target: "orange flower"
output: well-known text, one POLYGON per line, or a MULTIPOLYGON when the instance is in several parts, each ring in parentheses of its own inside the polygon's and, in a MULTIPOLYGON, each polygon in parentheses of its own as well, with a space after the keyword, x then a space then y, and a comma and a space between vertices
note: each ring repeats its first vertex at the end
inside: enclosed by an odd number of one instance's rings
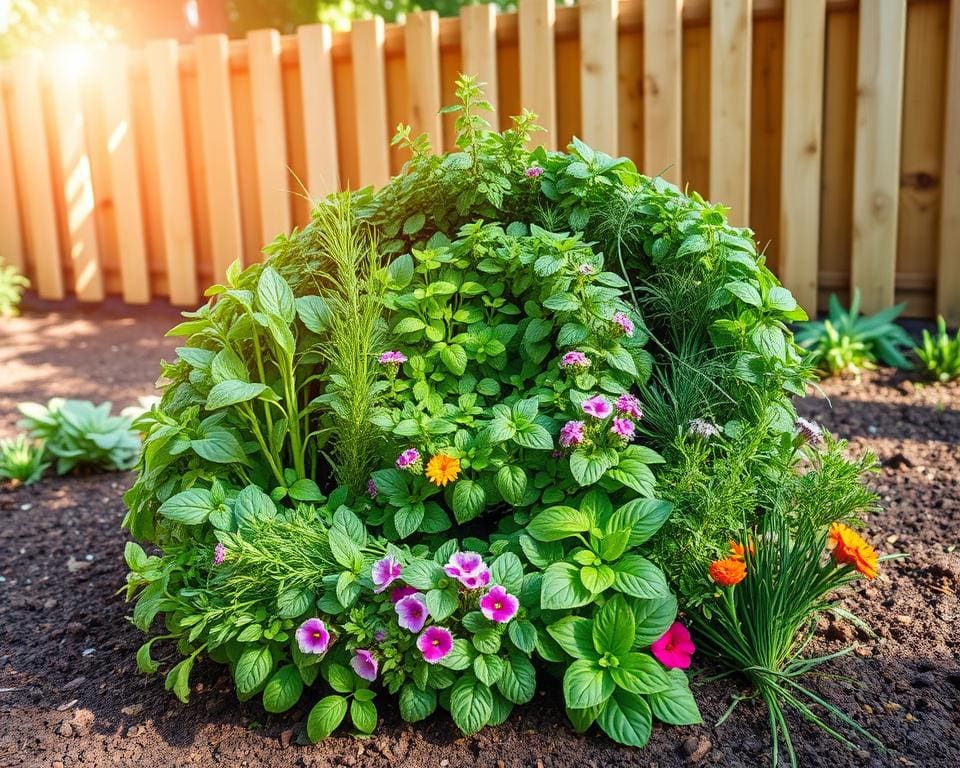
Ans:
POLYGON ((710 578, 720 586, 731 587, 742 581, 746 576, 746 564, 742 561, 732 557, 715 561, 711 563, 708 570, 710 578))
MULTIPOLYGON (((743 561, 745 558, 745 546, 736 542, 731 540, 729 544, 732 559, 743 561)), ((749 555, 754 556, 755 554, 755 546, 753 540, 749 538, 748 543, 749 555)))
POLYGON ((459 458, 451 457, 444 454, 437 454, 430 459, 426 469, 426 475, 429 481, 440 487, 444 487, 449 482, 456 480, 460 472, 460 462, 459 458))
POLYGON ((876 577, 878 572, 878 556, 875 550, 855 531, 842 523, 834 523, 830 529, 828 537, 828 545, 832 552, 833 559, 838 563, 844 565, 850 565, 856 570, 867 578, 872 579, 876 577))

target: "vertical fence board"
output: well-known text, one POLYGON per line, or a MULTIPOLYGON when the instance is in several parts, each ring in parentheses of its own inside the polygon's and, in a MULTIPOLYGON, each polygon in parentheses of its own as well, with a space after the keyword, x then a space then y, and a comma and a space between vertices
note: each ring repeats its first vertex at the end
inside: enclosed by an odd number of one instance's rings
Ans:
POLYGON ((619 105, 618 110, 617 144, 618 153, 638 161, 643 158, 645 144, 645 118, 646 96, 643 75, 643 64, 645 48, 644 33, 642 29, 620 29, 618 36, 618 78, 617 89, 619 105))
POLYGON ((484 90, 487 101, 498 112, 497 63, 497 43, 496 39, 497 19, 497 6, 492 4, 462 6, 460 10, 461 29, 462 73, 477 77, 479 83, 484 83, 484 90))
POLYGON ((617 74, 618 59, 617 48, 618 37, 617 30, 618 0, 580 0, 580 80, 582 113, 581 120, 583 139, 593 147, 614 156, 618 154, 618 107, 617 74))
POLYGON ((683 179, 681 166, 682 116, 682 16, 683 0, 644 0, 644 57, 643 62, 644 130, 643 171, 649 175, 662 175, 666 180, 679 185, 683 179))
POLYGON ((438 151, 443 147, 443 135, 440 114, 440 91, 439 17, 435 10, 408 14, 404 29, 405 41, 406 77, 409 88, 409 121, 414 135, 427 134, 434 149, 438 151))
POLYGON ((186 149, 178 67, 178 45, 173 40, 155 40, 147 44, 146 53, 154 144, 157 158, 156 171, 160 207, 162 248, 165 259, 170 300, 175 305, 187 306, 196 304, 198 300, 196 268, 186 149))
POLYGON ((818 239, 820 224, 820 170, 822 158, 822 113, 824 58, 826 23, 825 0, 787 0, 785 14, 785 43, 783 89, 783 139, 782 156, 779 272, 782 281, 793 293, 800 305, 813 317, 817 313, 818 239))
POLYGON ((85 121, 81 96, 81 74, 72 58, 54 56, 49 61, 49 75, 54 122, 56 161, 60 163, 58 178, 62 185, 59 193, 62 197, 65 212, 67 257, 71 261, 74 293, 82 301, 102 301, 104 297, 104 283, 101 265, 96 224, 91 165, 87 151, 85 121))
POLYGON ((225 35, 209 35, 196 38, 196 52, 202 152, 206 164, 205 189, 210 228, 213 280, 220 283, 225 277, 227 268, 234 261, 242 258, 243 246, 240 211, 239 185, 236 163, 236 147, 233 126, 233 112, 230 88, 229 55, 228 41, 225 35))
POLYGON ((545 129, 545 133, 538 133, 533 140, 533 144, 542 144, 549 149, 556 149, 558 140, 554 33, 556 8, 554 0, 520 0, 519 5, 520 91, 523 107, 537 114, 539 125, 545 129))
MULTIPOLYGON (((462 50, 460 46, 447 45, 440 48, 441 103, 445 107, 456 103, 456 83, 459 75, 465 71, 463 64, 462 50)), ((443 151, 456 151, 456 132, 455 128, 456 118, 456 113, 447 113, 441 116, 443 135, 443 151)), ((440 33, 443 40, 445 25, 456 29, 456 37, 460 39, 460 20, 456 18, 440 19, 440 33)), ((495 119, 494 115, 486 112, 485 117, 492 124, 495 119)), ((489 89, 484 85, 485 94, 489 89)))
POLYGON ((336 115, 331 54, 332 37, 330 29, 325 25, 313 24, 298 28, 298 41, 303 115, 306 149, 307 177, 305 181, 308 192, 312 198, 319 199, 336 190, 338 186, 339 172, 337 150, 336 115))
POLYGON ((5 82, 8 71, 4 68, 0 73, 0 257, 6 265, 11 265, 22 273, 26 268, 26 260, 23 236, 20 223, 18 196, 13 158, 12 136, 8 124, 5 93, 5 82))
POLYGON ((731 207, 730 217, 733 222, 741 226, 749 223, 751 64, 752 40, 752 0, 711 0, 710 141, 710 198, 731 207))
POLYGON ((61 299, 65 296, 52 183, 51 164, 47 145, 40 77, 40 55, 28 54, 14 62, 12 73, 15 141, 17 148, 15 160, 19 167, 18 177, 22 186, 20 203, 23 207, 29 246, 31 277, 40 297, 46 299, 61 299))
POLYGON ((280 42, 277 30, 253 30, 247 35, 253 112, 260 214, 261 242, 266 243, 279 233, 286 233, 291 229, 290 184, 287 167, 287 148, 284 120, 284 108, 280 54, 280 42))
POLYGON ((896 261, 900 148, 906 14, 906 0, 887 0, 882 3, 863 3, 860 9, 858 58, 858 88, 854 183, 853 233, 851 268, 852 284, 862 290, 862 310, 871 314, 893 303, 896 261))
POLYGON ((778 264, 781 166, 783 58, 783 21, 771 16, 759 15, 753 25, 752 36, 752 64, 750 102, 750 206, 749 225, 755 232, 758 246, 765 255, 767 266, 776 272, 778 264))
POLYGON ((952 326, 960 325, 960 169, 960 0, 952 0, 950 10, 944 131, 945 144, 943 154, 943 185, 939 237, 936 310, 943 315, 952 326))
POLYGON ((684 72, 699 72, 701 76, 684 78, 682 98, 681 178, 684 186, 698 191, 710 190, 710 134, 711 130, 710 115, 712 99, 710 91, 711 49, 711 33, 708 25, 684 26, 682 44, 683 55, 682 68, 684 72))
POLYGON ((351 45, 354 93, 360 98, 355 98, 357 146, 363 149, 358 152, 358 182, 360 186, 385 184, 390 178, 389 136, 384 53, 384 25, 382 19, 377 18, 354 21, 351 28, 351 45))

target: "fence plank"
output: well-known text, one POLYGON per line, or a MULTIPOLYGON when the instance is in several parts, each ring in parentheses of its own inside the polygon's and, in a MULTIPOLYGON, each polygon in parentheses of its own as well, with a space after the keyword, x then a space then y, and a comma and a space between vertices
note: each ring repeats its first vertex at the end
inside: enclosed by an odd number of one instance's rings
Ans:
POLYGON ((206 166, 205 191, 210 222, 210 244, 212 255, 213 281, 219 282, 225 279, 227 269, 234 260, 242 259, 243 248, 238 177, 229 66, 229 47, 226 35, 207 35, 196 38, 196 51, 202 154, 206 166))
POLYGON ((386 94, 386 80, 384 56, 384 25, 381 17, 354 21, 351 27, 351 46, 354 92, 357 96, 356 105, 357 147, 363 149, 358 152, 359 186, 385 184, 390 178, 389 136, 386 94))
POLYGON ((439 152, 443 146, 442 122, 439 113, 441 107, 440 92, 439 17, 435 10, 408 14, 405 25, 405 45, 406 75, 409 91, 409 120, 413 135, 426 133, 433 147, 439 152))
POLYGON ((750 146, 751 59, 752 47, 752 0, 711 0, 710 151, 710 198, 731 208, 730 220, 739 225, 747 225, 749 218, 750 146))
MULTIPOLYGON (((479 83, 483 83, 486 98, 496 113, 498 109, 498 93, 497 50, 496 32, 497 26, 497 6, 492 3, 482 5, 463 5, 460 10, 462 62, 462 72, 477 77, 479 83)), ((495 125, 495 120, 491 118, 491 123, 495 125)))
POLYGON ((162 251, 165 257, 170 303, 183 306, 196 305, 198 298, 195 252, 178 66, 178 44, 172 40, 153 40, 146 45, 146 59, 151 108, 150 112, 157 161, 156 165, 162 251))
POLYGON ((60 258, 50 159, 47 145, 40 77, 40 54, 27 54, 14 63, 12 72, 15 143, 17 150, 15 159, 19 167, 18 177, 22 185, 21 198, 28 241, 33 282, 41 298, 57 300, 64 298, 64 283, 60 258))
POLYGON ((300 27, 298 31, 298 39, 303 117, 306 148, 307 177, 305 181, 309 195, 316 200, 336 190, 338 186, 339 172, 337 152, 336 116, 331 53, 332 37, 330 28, 325 25, 313 24, 300 27))
POLYGON ((682 24, 683 0, 645 0, 643 29, 644 35, 644 141, 643 171, 649 175, 661 175, 667 180, 678 185, 682 183, 682 24))
POLYGON ((522 106, 537 114, 539 124, 547 133, 537 133, 532 141, 536 144, 543 144, 547 149, 554 150, 558 145, 554 30, 556 15, 556 6, 554 0, 519 0, 519 35, 521 96, 522 106))
POLYGON ((618 95, 617 91, 618 37, 617 28, 618 0, 580 0, 580 52, 581 128, 584 141, 597 149, 615 156, 618 151, 618 95))
POLYGON ((90 159, 87 152, 85 121, 81 98, 79 64, 66 55, 50 57, 48 68, 55 135, 54 140, 57 147, 56 157, 60 165, 61 192, 64 204, 68 255, 71 262, 75 296, 82 301, 102 301, 104 297, 104 283, 95 218, 95 210, 90 159))
POLYGON ((26 262, 25 245, 20 223, 18 195, 13 159, 12 135, 8 123, 5 93, 5 82, 8 71, 5 67, 0 73, 0 259, 6 264, 12 266, 22 273, 26 270, 26 262))
POLYGON ((289 232, 291 225, 291 219, 281 66, 279 32, 271 29, 249 31, 247 36, 253 112, 259 198, 261 239, 265 243, 273 239, 276 234, 289 232))
POLYGON ((783 119, 779 270, 782 281, 793 293, 800 305, 813 317, 817 311, 818 267, 818 244, 820 221, 820 172, 822 157, 822 115, 824 59, 826 24, 825 0, 787 0, 785 12, 785 40, 783 90, 783 119))
POLYGON ((851 273, 852 285, 861 288, 863 312, 875 312, 893 303, 896 262, 900 148, 906 14, 906 0, 887 0, 882 3, 863 3, 860 10, 858 56, 858 93, 854 177, 853 232, 851 273))
POLYGON ((954 327, 960 325, 960 224, 960 0, 952 0, 950 11, 948 54, 947 63, 946 107, 944 132, 943 181, 942 188, 936 309, 954 327))

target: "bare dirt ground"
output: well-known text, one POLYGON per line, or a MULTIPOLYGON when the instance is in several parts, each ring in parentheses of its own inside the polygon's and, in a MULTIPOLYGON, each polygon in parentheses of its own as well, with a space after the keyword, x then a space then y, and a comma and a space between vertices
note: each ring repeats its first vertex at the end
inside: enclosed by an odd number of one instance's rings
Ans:
MULTIPOLYGON (((222 668, 208 662, 200 667, 189 707, 181 705, 163 689, 163 677, 138 675, 133 656, 143 638, 125 619, 128 609, 116 592, 124 580, 121 496, 133 477, 125 473, 47 480, 30 488, 0 489, 0 766, 71 766, 371 766, 448 767, 481 765, 537 768, 712 765, 749 768, 769 764, 767 724, 761 707, 748 701, 721 727, 713 726, 738 690, 736 681, 694 682, 705 725, 686 728, 655 727, 649 746, 641 751, 621 748, 595 732, 579 737, 566 724, 558 688, 546 688, 534 703, 518 709, 504 725, 463 739, 444 716, 413 726, 403 724, 394 708, 383 706, 379 732, 364 741, 340 734, 320 745, 301 745, 302 724, 312 698, 296 711, 280 716, 267 715, 257 703, 238 704, 222 668)), ((791 718, 802 766, 908 766, 950 768, 960 765, 960 602, 960 388, 916 387, 903 375, 880 370, 859 382, 828 382, 823 393, 804 400, 801 411, 850 441, 852 452, 876 451, 884 466, 874 481, 887 509, 869 520, 868 537, 881 552, 906 551, 910 558, 887 564, 877 581, 849 590, 843 603, 876 630, 875 638, 845 623, 822 620, 816 651, 826 653, 856 642, 856 653, 833 662, 807 684, 844 708, 891 747, 889 753, 849 752, 813 727, 791 718)), ((177 320, 173 310, 155 307, 133 312, 117 304, 97 309, 38 312, 0 324, 0 437, 15 432, 16 402, 60 396, 112 400, 117 409, 151 392, 161 357, 170 357, 175 343, 161 334, 177 320)))

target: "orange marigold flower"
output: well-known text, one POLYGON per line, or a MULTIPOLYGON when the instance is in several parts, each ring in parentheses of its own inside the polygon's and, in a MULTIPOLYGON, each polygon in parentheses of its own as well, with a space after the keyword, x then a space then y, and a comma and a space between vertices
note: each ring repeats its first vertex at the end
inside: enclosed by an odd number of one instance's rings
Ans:
POLYGON ((878 573, 878 556, 875 550, 855 531, 842 523, 834 523, 830 529, 828 537, 828 545, 832 551, 833 560, 842 565, 850 565, 868 579, 874 579, 878 573))
POLYGON ((720 586, 731 587, 742 581, 746 576, 746 564, 742 561, 732 557, 715 561, 711 563, 708 570, 710 578, 720 586))
MULTIPOLYGON (((732 559, 744 561, 747 547, 737 542, 730 540, 729 545, 732 559)), ((754 556, 756 551, 754 543, 752 539, 748 539, 748 548, 750 556, 754 556)))
POLYGON ((429 481, 440 487, 443 487, 450 482, 456 480, 460 472, 461 467, 459 458, 451 457, 444 454, 437 454, 431 458, 426 468, 426 475, 429 481))

